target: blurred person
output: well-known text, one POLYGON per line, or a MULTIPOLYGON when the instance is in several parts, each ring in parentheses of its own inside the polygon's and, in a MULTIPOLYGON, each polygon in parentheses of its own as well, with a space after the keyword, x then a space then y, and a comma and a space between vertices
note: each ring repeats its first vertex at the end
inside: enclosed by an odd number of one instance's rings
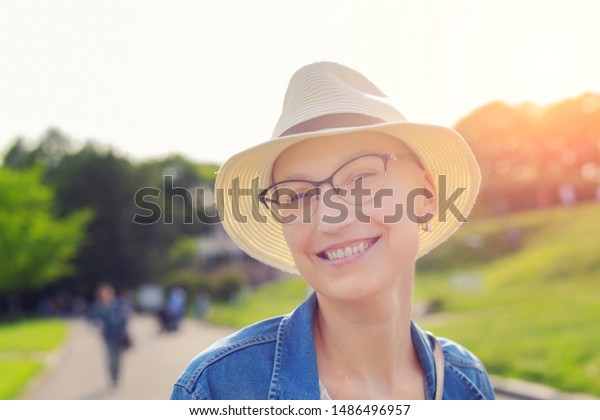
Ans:
POLYGON ((209 308, 210 304, 210 295, 206 292, 202 291, 202 292, 197 293, 195 300, 195 308, 196 316, 200 319, 204 319, 209 308))
POLYGON ((218 208, 225 230, 239 247, 257 260, 285 271, 301 275, 314 291, 293 313, 255 323, 221 340, 199 354, 176 380, 171 399, 491 399, 495 397, 486 370, 478 358, 458 343, 425 332, 411 320, 415 261, 447 239, 464 222, 474 203, 480 185, 480 171, 472 152, 459 134, 448 128, 408 122, 373 83, 357 71, 336 63, 324 62, 307 65, 292 75, 272 140, 233 155, 219 170, 214 190, 228 201, 218 208), (455 197, 451 209, 447 197, 455 197))
POLYGON ((131 339, 127 327, 130 314, 130 307, 121 299, 116 296, 114 288, 108 284, 102 284, 97 289, 97 299, 92 306, 90 314, 90 318, 93 323, 100 328, 107 354, 109 375, 111 380, 112 386, 118 386, 122 351, 131 346, 131 339))
POLYGON ((177 286, 170 290, 166 303, 165 320, 167 331, 175 331, 178 329, 181 319, 185 314, 187 306, 187 293, 184 288, 177 286))
POLYGON ((169 332, 170 330, 170 320, 166 304, 163 305, 163 306, 159 308, 156 312, 156 316, 159 323, 159 333, 169 332))

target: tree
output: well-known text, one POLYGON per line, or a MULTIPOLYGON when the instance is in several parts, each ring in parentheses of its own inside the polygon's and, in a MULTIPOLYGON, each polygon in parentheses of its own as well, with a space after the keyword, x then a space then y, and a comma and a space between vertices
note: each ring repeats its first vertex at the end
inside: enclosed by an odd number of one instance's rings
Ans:
MULTIPOLYGON (((56 193, 56 212, 61 217, 83 209, 91 209, 93 215, 86 228, 86 240, 74 260, 75 272, 61 280, 60 287, 78 296, 92 296, 95 286, 103 282, 109 282, 119 290, 133 288, 139 284, 158 281, 174 269, 169 259, 169 251, 182 237, 195 237, 206 233, 210 228, 208 221, 214 224, 214 211, 204 212, 204 194, 195 194, 198 189, 212 189, 218 165, 196 164, 179 155, 134 164, 105 146, 89 142, 79 149, 74 148, 69 137, 57 129, 48 129, 37 142, 28 147, 24 139, 16 139, 6 155, 4 162, 6 166, 21 170, 39 166, 44 168, 43 179, 56 193), (156 196, 149 194, 145 200, 153 201, 159 209, 157 221, 144 223, 134 217, 145 212, 136 200, 138 193, 149 189, 160 193, 156 196)), ((180 266, 187 265, 180 261, 180 266)))
POLYGON ((153 234, 155 230, 154 225, 144 231, 131 221, 135 213, 134 200, 135 193, 141 186, 137 179, 135 167, 127 160, 116 155, 110 150, 104 151, 89 142, 85 147, 76 153, 65 155, 57 166, 48 169, 46 180, 56 188, 58 205, 60 214, 68 214, 79 209, 90 208, 94 210, 94 216, 87 228, 88 240, 75 260, 78 268, 77 275, 65 280, 63 285, 77 294, 90 295, 97 284, 110 281, 117 289, 130 288, 144 281, 150 281, 154 272, 160 269, 163 259, 158 248, 161 244, 153 234))
POLYGON ((20 169, 27 169, 39 164, 51 167, 55 167, 61 160, 71 147, 71 140, 57 128, 49 128, 39 140, 36 149, 30 150, 26 147, 24 138, 18 137, 16 138, 4 157, 4 165, 11 168, 20 169))
POLYGON ((40 169, 33 169, 17 172, 0 166, 0 292, 8 297, 12 313, 18 309, 18 294, 26 290, 38 289, 57 280, 73 271, 72 261, 84 239, 84 228, 90 217, 90 211, 80 211, 63 218, 57 218, 54 213, 54 194, 51 188, 40 182, 40 169))
POLYGON ((497 101, 482 106, 460 120, 455 128, 469 143, 478 161, 483 176, 478 202, 470 216, 497 214, 546 206, 560 203, 559 190, 563 184, 572 185, 576 191, 577 201, 593 200, 600 181, 600 171, 597 166, 600 159, 600 94, 586 93, 579 97, 568 99, 542 107, 529 103, 510 105, 497 101))
POLYGON ((5 156, 3 161, 4 165, 8 167, 17 169, 18 168, 22 169, 31 167, 33 164, 34 156, 26 147, 24 143, 24 139, 18 136, 15 140, 12 146, 8 150, 5 156))

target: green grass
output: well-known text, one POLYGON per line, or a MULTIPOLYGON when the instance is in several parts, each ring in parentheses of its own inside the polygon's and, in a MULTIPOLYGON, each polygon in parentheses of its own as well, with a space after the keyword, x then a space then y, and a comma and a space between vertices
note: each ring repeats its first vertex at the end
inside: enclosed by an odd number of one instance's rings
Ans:
POLYGON ((16 397, 22 389, 26 386, 30 379, 38 373, 42 367, 42 363, 24 360, 17 360, 12 362, 0 361, 0 374, 2 378, 0 382, 0 399, 3 400, 10 399, 16 397))
MULTIPOLYGON (((518 214, 500 219, 487 219, 467 223, 446 243, 418 261, 414 301, 430 301, 436 299, 442 301, 442 313, 422 320, 420 324, 425 328, 463 344, 481 358, 490 373, 540 382, 566 391, 583 392, 600 396, 600 225, 596 218, 600 216, 600 204, 592 203, 569 209, 555 208, 518 214), (522 245, 517 249, 512 249, 506 233, 509 228, 518 228, 522 235, 522 245)), ((264 318, 288 312, 306 297, 304 283, 299 279, 263 286, 253 294, 244 296, 237 305, 221 305, 214 307, 209 319, 215 322, 240 327, 264 318)))
POLYGON ((207 317, 207 321, 217 324, 239 327, 243 327, 258 321, 274 316, 288 313, 307 297, 307 287, 303 280, 299 279, 292 279, 273 283, 257 288, 254 292, 243 294, 235 304, 216 303, 212 304, 207 317))
POLYGON ((0 379, 0 399, 9 399, 17 397, 23 390, 27 384, 43 367, 43 360, 47 353, 55 348, 65 340, 67 332, 66 324, 59 320, 29 320, 12 323, 0 324, 0 379))

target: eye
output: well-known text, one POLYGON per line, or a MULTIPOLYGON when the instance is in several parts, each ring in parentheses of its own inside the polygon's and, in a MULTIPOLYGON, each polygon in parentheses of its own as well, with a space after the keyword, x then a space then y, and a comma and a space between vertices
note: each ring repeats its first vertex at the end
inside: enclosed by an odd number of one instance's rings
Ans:
POLYGON ((369 180, 371 178, 376 175, 376 174, 370 171, 365 171, 351 176, 345 184, 345 188, 352 187, 358 185, 365 185, 369 180))
POLYGON ((315 193, 314 189, 311 189, 303 191, 298 191, 288 190, 284 193, 280 194, 275 201, 279 205, 283 204, 287 205, 300 202, 304 202, 312 197, 315 193))
POLYGON ((355 183, 360 180, 364 181, 365 180, 370 177, 374 175, 374 173, 370 172, 366 172, 359 174, 354 177, 353 182, 355 183))
POLYGON ((291 195, 287 198, 286 202, 293 203, 300 201, 304 198, 304 193, 302 192, 299 193, 291 195))
POLYGON ((314 190, 310 189, 312 190, 303 191, 298 193, 294 196, 292 198, 292 202, 305 202, 306 200, 310 200, 310 199, 314 194, 314 190))

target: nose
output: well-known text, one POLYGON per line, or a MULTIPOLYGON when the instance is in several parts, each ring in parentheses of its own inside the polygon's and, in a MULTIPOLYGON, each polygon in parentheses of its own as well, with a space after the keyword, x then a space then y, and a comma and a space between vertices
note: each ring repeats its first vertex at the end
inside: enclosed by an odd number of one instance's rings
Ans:
MULTIPOLYGON (((318 198, 317 207, 314 216, 317 227, 317 231, 324 233, 329 233, 337 231, 350 224, 355 220, 355 216, 350 205, 345 201, 341 194, 343 191, 338 192, 331 186, 327 187, 321 186, 321 193, 318 198)), ((348 194, 347 190, 345 193, 348 194)))

